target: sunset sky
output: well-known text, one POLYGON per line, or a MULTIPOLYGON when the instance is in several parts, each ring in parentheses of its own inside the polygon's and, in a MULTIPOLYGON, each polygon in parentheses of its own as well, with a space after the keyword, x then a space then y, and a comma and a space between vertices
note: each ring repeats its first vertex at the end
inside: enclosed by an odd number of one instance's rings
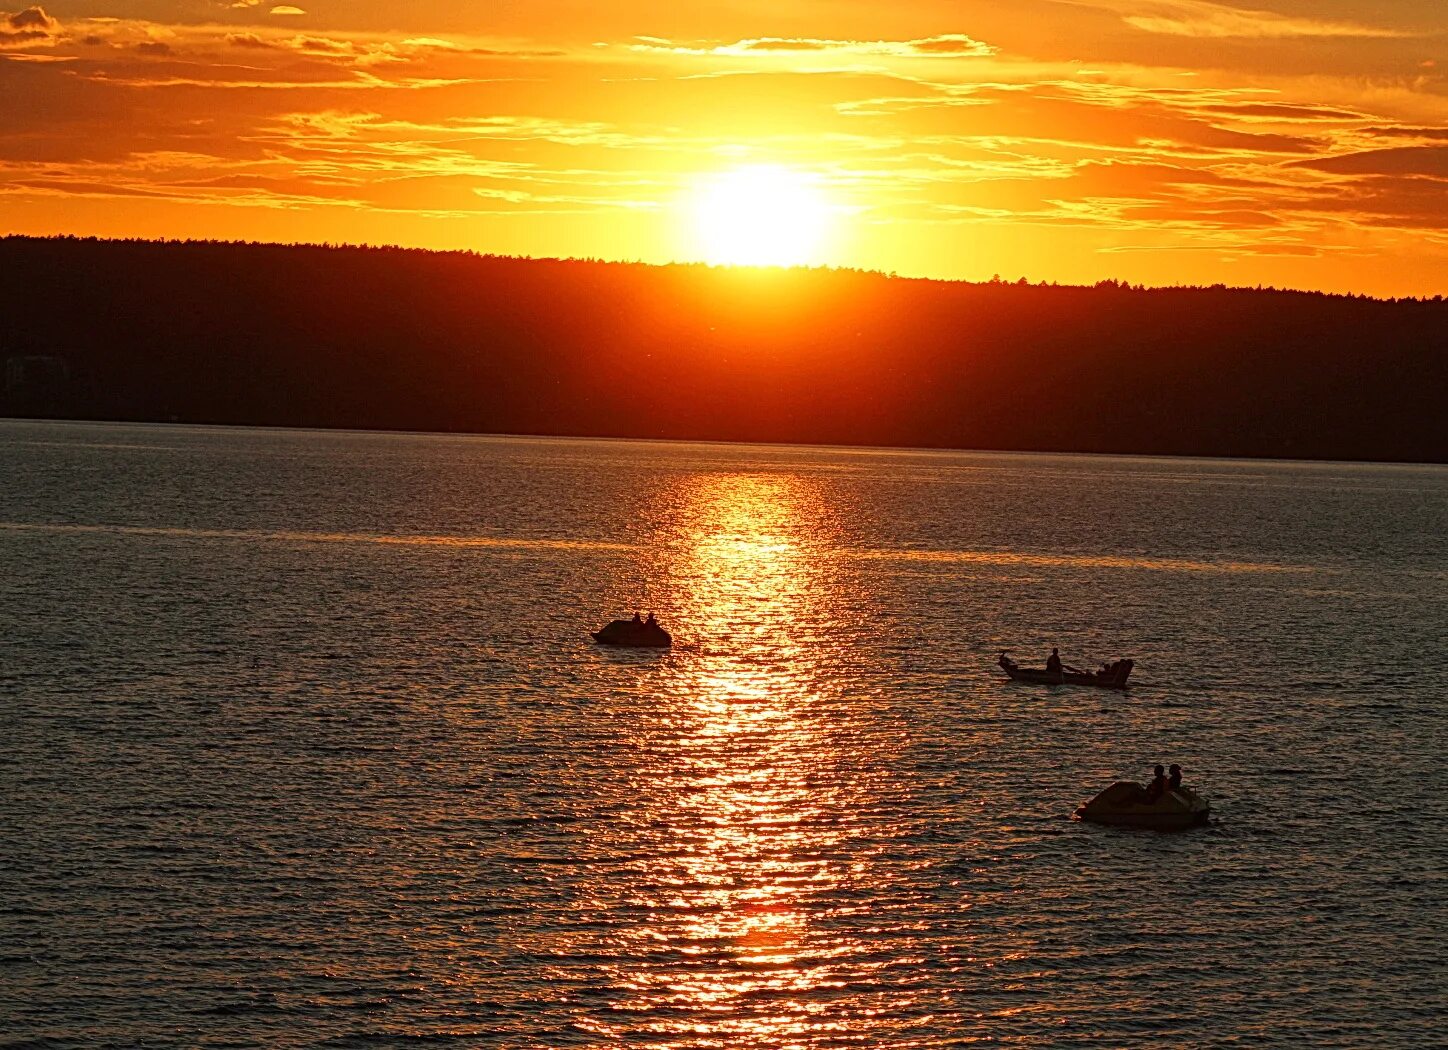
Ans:
POLYGON ((1448 0, 1139 0, 722 0, 706 3, 654 0, 296 0, 61 0, 0 15, 0 232, 386 243, 513 254, 641 259, 820 263, 952 278, 1260 284, 1392 295, 1448 294, 1448 0))

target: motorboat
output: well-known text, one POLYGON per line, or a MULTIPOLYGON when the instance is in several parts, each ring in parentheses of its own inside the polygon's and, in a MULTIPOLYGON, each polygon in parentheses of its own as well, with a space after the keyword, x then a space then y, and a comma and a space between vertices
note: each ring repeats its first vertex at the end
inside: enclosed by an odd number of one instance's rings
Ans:
POLYGON ((1076 810, 1074 815, 1078 820, 1106 825, 1144 828, 1162 831, 1180 830, 1208 823, 1210 811, 1209 803, 1190 789, 1179 786, 1167 789, 1154 799, 1149 798, 1147 789, 1137 782, 1120 781, 1112 785, 1076 810))
POLYGON ((1039 668, 1022 667, 1002 651, 997 662, 1011 680, 1037 684, 1092 686, 1113 689, 1127 689, 1127 680, 1134 666, 1134 660, 1122 659, 1106 664, 1096 672, 1087 672, 1066 668, 1056 671, 1039 668))
POLYGON ((646 621, 618 619, 611 622, 597 632, 592 632, 592 636, 598 643, 611 646, 641 648, 666 648, 672 645, 672 636, 651 618, 646 621))

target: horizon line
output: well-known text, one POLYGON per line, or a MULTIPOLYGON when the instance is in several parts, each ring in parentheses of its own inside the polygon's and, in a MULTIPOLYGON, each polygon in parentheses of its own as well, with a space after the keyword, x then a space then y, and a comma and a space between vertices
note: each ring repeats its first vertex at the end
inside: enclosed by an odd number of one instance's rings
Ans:
POLYGON ((1448 461, 1309 458, 1274 456, 1237 456, 1178 453, 968 447, 850 444, 807 442, 753 441, 719 438, 692 438, 589 434, 530 433, 505 431, 437 430, 404 428, 232 423, 179 420, 156 420, 80 417, 0 416, 0 425, 16 423, 90 426, 149 427, 242 430, 327 435, 336 434, 537 441, 638 443, 826 451, 867 455, 971 455, 1037 457, 1083 457, 1126 460, 1151 460, 1294 465, 1448 469, 1448 461))
POLYGON ((70 233, 36 234, 9 232, 0 235, 0 241, 76 241, 106 244, 146 244, 162 246, 221 246, 420 253, 518 262, 563 263, 642 267, 654 269, 691 268, 731 273, 769 275, 834 273, 876 277, 886 280, 978 287, 1010 287, 1124 291, 1131 292, 1199 291, 1264 292, 1393 303, 1432 303, 1442 301, 1446 294, 1398 296, 1380 296, 1362 292, 1347 292, 1271 285, 1187 284, 1136 284, 1117 278, 1105 278, 1090 284, 1032 281, 1023 275, 1013 280, 997 275, 985 280, 904 274, 894 271, 828 264, 758 265, 708 262, 704 260, 672 260, 661 262, 595 256, 539 255, 497 253, 473 248, 434 248, 393 243, 246 240, 221 238, 120 236, 70 233))

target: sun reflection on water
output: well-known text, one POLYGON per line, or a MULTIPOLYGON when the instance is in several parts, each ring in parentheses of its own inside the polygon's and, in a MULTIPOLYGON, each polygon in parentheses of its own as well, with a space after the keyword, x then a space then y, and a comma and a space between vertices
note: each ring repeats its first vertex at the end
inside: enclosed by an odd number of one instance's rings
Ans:
POLYGON ((698 642, 674 661, 676 710, 661 713, 652 750, 662 759, 638 770, 640 796, 648 801, 642 819, 666 826, 676 849, 655 864, 635 903, 644 919, 630 935, 614 980, 627 994, 617 1007, 631 1019, 612 1033, 648 1031, 668 1045, 777 1046, 847 1028, 848 1018, 827 1008, 827 989, 840 983, 836 957, 842 950, 816 925, 861 876, 863 865, 845 855, 844 840, 871 782, 854 771, 840 741, 831 647, 822 643, 852 606, 836 568, 822 555, 821 531, 830 528, 829 509, 805 481, 790 476, 720 475, 689 478, 669 504, 678 541, 669 574, 670 617, 698 642))

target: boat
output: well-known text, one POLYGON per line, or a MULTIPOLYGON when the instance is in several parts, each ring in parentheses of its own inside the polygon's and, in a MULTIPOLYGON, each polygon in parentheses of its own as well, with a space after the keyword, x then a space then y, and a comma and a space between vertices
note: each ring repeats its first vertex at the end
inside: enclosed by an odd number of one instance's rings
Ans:
POLYGON ((590 634, 598 643, 612 646, 638 648, 669 648, 672 643, 672 636, 651 618, 647 621, 619 619, 612 621, 600 630, 590 634))
POLYGON ((1037 684, 1094 686, 1100 688, 1127 689, 1127 680, 1134 666, 1134 660, 1123 659, 1104 665, 1102 669, 1093 673, 1064 668, 1058 672, 1040 668, 1029 668, 1020 666, 1008 656, 1006 651, 1002 651, 997 662, 1011 680, 1037 684))
POLYGON ((1210 807, 1207 801, 1188 788, 1182 787, 1168 788, 1154 800, 1149 800, 1146 788, 1135 782, 1121 781, 1110 786, 1075 811, 1075 818, 1082 821, 1112 826, 1136 827, 1161 831, 1180 830, 1209 823, 1210 807))

